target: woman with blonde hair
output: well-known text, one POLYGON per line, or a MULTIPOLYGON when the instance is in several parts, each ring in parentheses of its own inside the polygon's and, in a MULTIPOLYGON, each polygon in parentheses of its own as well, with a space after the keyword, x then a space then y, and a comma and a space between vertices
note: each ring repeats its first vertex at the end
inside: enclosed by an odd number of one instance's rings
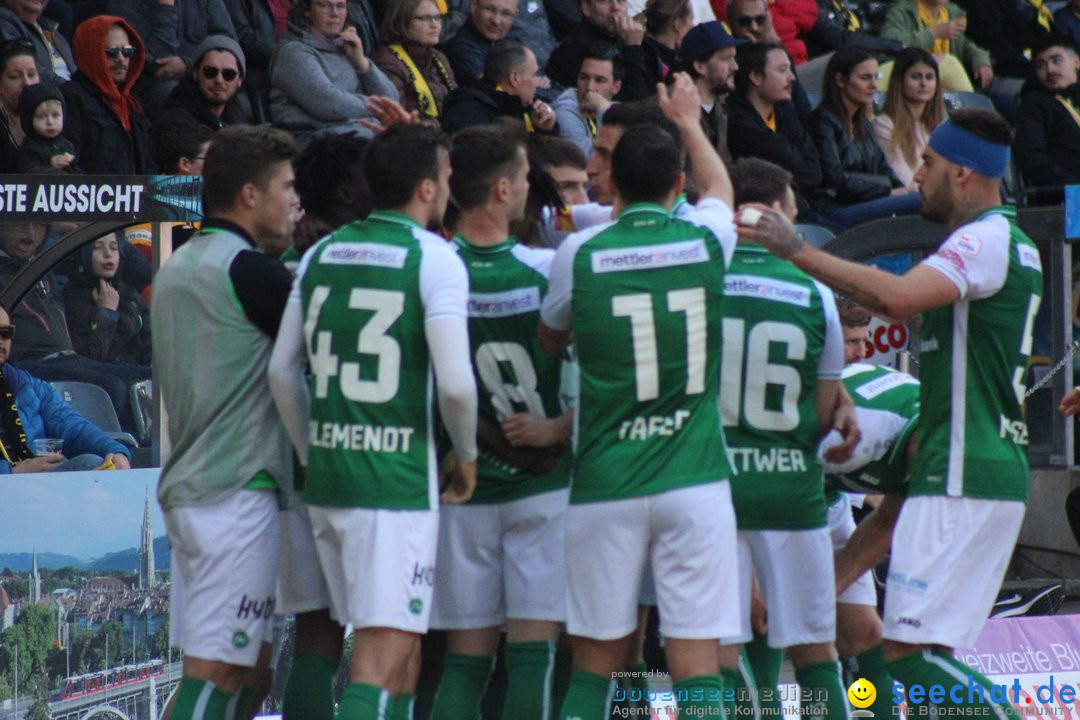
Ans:
POLYGON ((656 83, 664 81, 671 73, 682 69, 677 55, 682 39, 694 25, 694 16, 693 7, 690 0, 648 0, 641 18, 645 25, 646 35, 642 43, 642 48, 646 57, 646 68, 650 88, 655 88, 656 83))
POLYGON ((383 45, 371 57, 397 88, 402 106, 409 111, 419 111, 422 119, 436 120, 440 117, 444 99, 456 85, 448 57, 436 48, 441 38, 443 19, 435 0, 397 0, 389 4, 382 26, 383 45))
POLYGON ((927 144, 931 133, 947 116, 937 62, 930 53, 920 48, 909 47, 900 52, 896 57, 882 112, 873 121, 874 133, 891 168, 905 188, 916 189, 913 178, 921 162, 921 155, 927 144))

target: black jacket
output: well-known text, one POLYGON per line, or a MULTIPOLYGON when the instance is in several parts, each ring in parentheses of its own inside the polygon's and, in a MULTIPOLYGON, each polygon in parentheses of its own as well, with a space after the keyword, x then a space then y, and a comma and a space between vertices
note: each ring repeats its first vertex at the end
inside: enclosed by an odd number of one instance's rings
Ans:
POLYGON ((473 87, 478 85, 482 76, 485 59, 493 44, 477 30, 470 15, 455 35, 441 46, 449 61, 456 81, 460 87, 473 87))
POLYGON ((851 12, 844 2, 843 11, 837 7, 837 3, 830 0, 818 0, 818 18, 813 28, 801 37, 806 43, 810 57, 815 57, 848 45, 861 47, 877 55, 893 56, 903 49, 903 44, 897 41, 879 37, 861 28, 853 31, 848 29, 847 21, 841 12, 851 12))
POLYGON ((1015 155, 1017 166, 1024 179, 1035 185, 1057 185, 1080 184, 1080 127, 1065 106, 1056 96, 1060 94, 1072 100, 1074 105, 1080 108, 1080 84, 1075 84, 1058 94, 1040 87, 1028 89, 1022 94, 1017 115, 1016 148, 1015 155))
POLYGON ((624 77, 621 90, 615 99, 622 101, 639 100, 655 94, 655 84, 650 85, 645 52, 641 46, 626 46, 600 28, 588 22, 583 22, 568 35, 553 51, 547 65, 547 74, 554 81, 567 88, 575 86, 582 61, 590 46, 597 42, 602 42, 617 45, 624 65, 624 77))
POLYGON ((236 31, 238 41, 245 56, 248 77, 254 72, 266 73, 269 69, 271 59, 277 46, 274 19, 267 0, 225 0, 225 5, 236 31))
POLYGON ((776 106, 776 133, 769 128, 749 100, 739 94, 732 94, 727 97, 726 107, 728 118, 727 141, 732 159, 737 160, 743 157, 757 157, 774 163, 788 170, 794 175, 801 197, 800 210, 806 210, 806 199, 815 195, 822 181, 822 172, 815 144, 800 122, 793 103, 785 102, 776 106))
POLYGON ((889 165, 877 141, 871 124, 867 121, 862 138, 849 137, 839 116, 824 106, 820 106, 811 115, 810 130, 818 151, 823 181, 818 193, 816 205, 820 213, 827 214, 844 206, 888 196, 893 188, 901 187, 901 183, 889 165))
POLYGON ((965 33, 969 40, 990 52, 995 72, 1000 75, 1021 78, 1027 75, 1031 61, 1024 55, 1050 33, 1038 23, 1035 11, 1027 0, 954 0, 967 12, 968 23, 965 33))
POLYGON ((221 116, 214 113, 191 77, 185 77, 165 100, 165 112, 161 123, 185 121, 206 125, 214 131, 230 125, 254 123, 250 104, 245 94, 240 91, 228 102, 221 116))
MULTIPOLYGON (((509 117, 521 120, 527 109, 518 97, 495 89, 490 83, 482 80, 476 87, 460 87, 451 92, 444 102, 442 116, 442 129, 449 134, 468 127, 490 124, 502 117, 509 117)), ((540 133, 558 135, 558 125, 549 133, 540 133)))
POLYGON ((655 93, 656 84, 663 81, 672 73, 682 70, 682 64, 677 55, 677 51, 667 47, 650 36, 646 36, 642 46, 645 57, 645 65, 647 86, 653 91, 649 94, 655 93))
POLYGON ((82 72, 78 72, 71 81, 60 86, 65 102, 64 134, 75 146, 76 162, 83 171, 93 174, 151 174, 156 172, 155 152, 149 133, 149 122, 142 112, 133 113, 131 119, 132 131, 127 132, 101 92, 82 72))
MULTIPOLYGON (((61 135, 51 139, 42 138, 28 135, 16 152, 14 165, 15 172, 30 172, 53 171, 51 160, 53 156, 66 153, 75 154, 75 149, 71 141, 61 135)), ((73 163, 67 167, 67 172, 76 172, 78 168, 78 156, 73 163)))

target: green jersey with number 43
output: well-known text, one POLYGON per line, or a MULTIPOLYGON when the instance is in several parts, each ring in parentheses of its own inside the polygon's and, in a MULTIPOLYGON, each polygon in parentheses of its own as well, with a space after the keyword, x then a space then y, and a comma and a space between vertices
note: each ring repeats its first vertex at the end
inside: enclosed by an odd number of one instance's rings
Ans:
POLYGON ((843 363, 843 339, 832 291, 789 263, 775 258, 757 244, 739 243, 724 285, 723 352, 720 398, 728 455, 736 472, 731 485, 739 530, 820 528, 827 523, 822 466, 817 454, 821 426, 814 402, 819 380, 840 380, 843 363))
POLYGON ((719 367, 721 303, 725 268, 735 241, 731 210, 719 200, 706 199, 679 219, 658 205, 640 204, 628 207, 617 221, 570 236, 557 251, 551 274, 551 288, 542 308, 543 323, 556 330, 573 330, 580 371, 580 402, 576 415, 576 452, 571 498, 573 504, 635 497, 725 479, 730 475, 716 403, 719 367))
POLYGON ((1028 490, 1028 432, 1022 409, 1034 324, 1044 287, 1038 248, 1017 226, 1015 209, 1003 206, 990 209, 971 222, 956 229, 924 264, 941 272, 959 289, 959 298, 953 304, 924 312, 919 363, 922 399, 918 449, 911 478, 911 495, 942 495, 1026 501, 1028 490))
MULTIPOLYGON (((553 419, 562 413, 560 397, 561 357, 546 352, 540 347, 537 332, 541 302, 548 289, 548 279, 554 250, 524 247, 512 239, 492 247, 477 247, 458 235, 455 244, 468 272, 470 289, 468 307, 471 354, 479 392, 479 414, 497 426, 509 415, 522 412, 553 419)), ((530 474, 507 464, 482 449, 478 460, 478 484, 471 503, 506 502, 568 486, 569 482, 569 452, 564 452, 552 470, 544 475, 530 474)))
POLYGON ((405 509, 437 508, 437 471, 433 438, 433 385, 430 355, 424 322, 448 316, 465 317, 467 279, 461 261, 443 239, 422 229, 410 217, 379 210, 363 222, 351 224, 331 234, 308 252, 300 267, 297 284, 304 316, 304 333, 310 366, 311 409, 309 462, 303 500, 321 506, 405 509))

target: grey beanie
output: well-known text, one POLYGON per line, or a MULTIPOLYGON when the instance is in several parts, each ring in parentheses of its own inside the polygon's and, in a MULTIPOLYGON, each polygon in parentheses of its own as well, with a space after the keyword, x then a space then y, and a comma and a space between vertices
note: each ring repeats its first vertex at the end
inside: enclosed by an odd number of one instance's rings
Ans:
POLYGON ((194 53, 194 66, 198 66, 201 61, 206 54, 211 51, 228 51, 236 57, 241 76, 246 78, 246 60, 243 52, 240 46, 236 41, 229 37, 224 35, 210 35, 196 47, 194 53))

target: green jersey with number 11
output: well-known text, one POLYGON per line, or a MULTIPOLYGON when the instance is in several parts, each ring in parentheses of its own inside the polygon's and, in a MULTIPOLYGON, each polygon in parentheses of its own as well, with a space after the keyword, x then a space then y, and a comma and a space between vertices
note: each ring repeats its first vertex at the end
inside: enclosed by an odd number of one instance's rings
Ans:
POLYGON ((571 503, 605 501, 645 495, 726 479, 730 475, 716 403, 720 348, 720 319, 724 273, 735 241, 731 210, 719 200, 706 199, 680 219, 658 205, 639 204, 628 207, 617 221, 570 236, 557 251, 551 274, 551 289, 541 311, 544 324, 556 330, 573 330, 580 371, 580 403, 576 415, 576 448, 571 503))
POLYGON ((321 241, 304 256, 297 281, 304 318, 304 332, 311 372, 310 451, 303 499, 310 505, 402 509, 432 509, 438 506, 433 428, 433 385, 430 354, 425 333, 425 322, 444 317, 465 317, 467 276, 460 260, 443 239, 423 229, 406 215, 376 210, 366 221, 345 226, 321 241))

